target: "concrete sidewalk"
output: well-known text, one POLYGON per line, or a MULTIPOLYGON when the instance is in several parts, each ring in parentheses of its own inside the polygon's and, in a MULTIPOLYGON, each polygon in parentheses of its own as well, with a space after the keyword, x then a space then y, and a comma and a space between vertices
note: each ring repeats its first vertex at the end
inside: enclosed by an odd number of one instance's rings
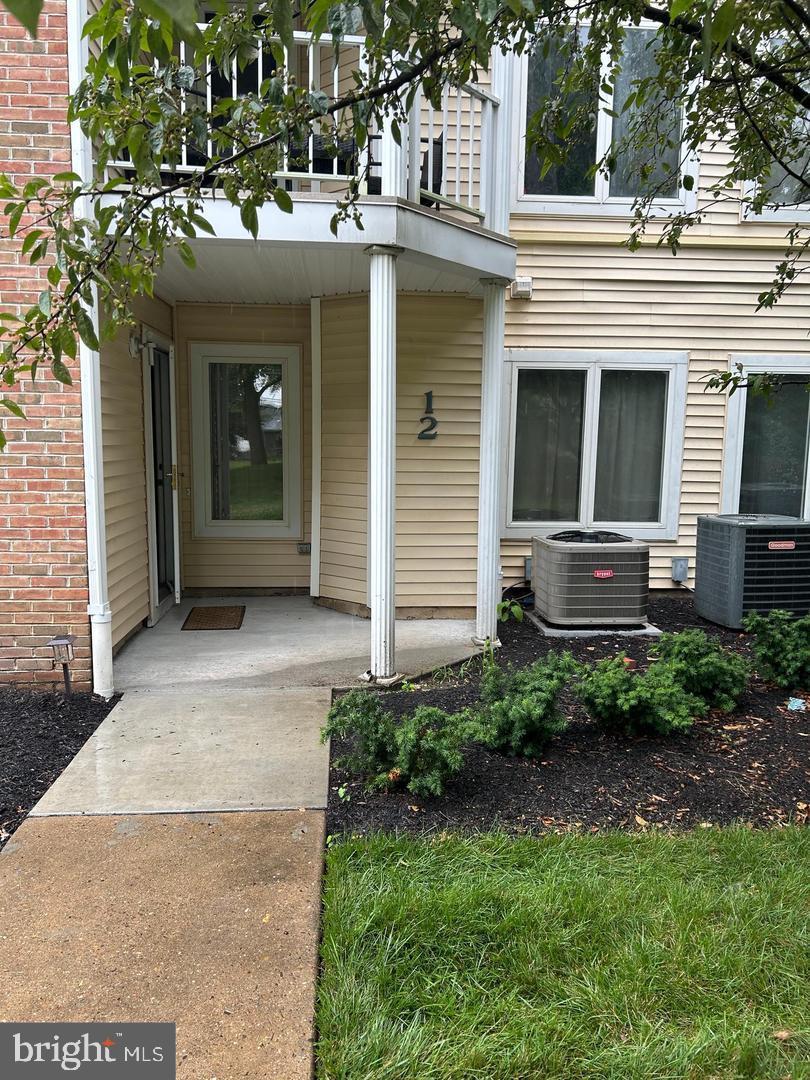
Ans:
POLYGON ((178 1077, 196 1080, 310 1080, 324 820, 321 812, 254 813, 42 818, 26 820, 0 856, 0 1019, 7 1021, 173 1021, 177 1023, 178 1077))
POLYGON ((327 801, 329 759, 328 748, 320 743, 320 731, 330 706, 331 692, 323 688, 219 692, 212 690, 193 693, 126 694, 32 811, 34 817, 71 814, 112 814, 283 809, 324 809, 327 801))
POLYGON ((321 875, 328 779, 328 749, 319 740, 332 692, 323 688, 228 692, 212 688, 194 693, 129 693, 116 705, 0 854, 0 1020, 170 1021, 177 1024, 178 1077, 197 1080, 309 1080, 311 1074, 321 875))

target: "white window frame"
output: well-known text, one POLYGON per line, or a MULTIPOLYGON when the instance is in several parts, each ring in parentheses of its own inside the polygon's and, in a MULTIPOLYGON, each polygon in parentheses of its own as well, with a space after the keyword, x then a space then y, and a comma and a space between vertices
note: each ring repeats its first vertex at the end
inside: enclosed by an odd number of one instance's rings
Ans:
POLYGON ((302 518, 302 473, 301 450, 302 417, 301 386, 301 350, 299 345, 264 345, 229 343, 196 343, 191 346, 192 423, 194 518, 195 536, 241 539, 301 538, 302 518), (213 363, 262 363, 279 364, 282 368, 283 406, 282 444, 283 448, 283 518, 279 521, 223 521, 213 519, 211 500, 210 409, 210 383, 208 368, 213 363))
POLYGON ((516 348, 506 350, 504 370, 505 386, 504 399, 505 407, 503 460, 506 464, 506 479, 503 495, 503 537, 509 539, 527 539, 570 529, 596 528, 630 534, 637 540, 676 540, 678 532, 688 369, 688 353, 671 351, 603 350, 545 350, 516 348), (518 372, 525 369, 582 370, 586 372, 585 408, 583 420, 582 467, 580 485, 580 507, 583 519, 574 521, 534 522, 514 521, 513 504, 518 372), (658 522, 596 522, 593 518, 600 387, 600 374, 605 370, 666 371, 668 375, 662 466, 661 515, 658 522))
POLYGON ((759 214, 755 213, 750 209, 749 200, 753 199, 757 192, 757 184, 752 181, 745 181, 742 186, 743 199, 740 203, 740 222, 749 224, 779 222, 789 224, 800 224, 810 221, 810 202, 795 205, 790 207, 764 206, 759 214))
MULTIPOLYGON (((744 387, 729 396, 726 418, 726 432, 721 495, 721 513, 738 514, 739 507, 744 437, 744 430, 748 393, 748 389, 744 387)), ((776 355, 758 354, 742 354, 730 356, 730 369, 734 370, 741 364, 741 375, 772 373, 783 376, 792 375, 810 375, 810 355, 780 354, 776 355)), ((805 493, 801 517, 810 518, 810 437, 807 450, 808 456, 805 477, 805 493)))
MULTIPOLYGON (((526 50, 518 59, 515 66, 517 114, 517 122, 513 124, 513 155, 517 161, 512 196, 512 213, 573 217, 607 217, 632 219, 635 199, 630 197, 609 196, 609 178, 599 170, 594 177, 594 196, 557 196, 528 193, 524 191, 526 151, 526 122, 529 54, 526 50)), ((657 199, 650 210, 652 216, 666 216, 678 212, 691 212, 697 207, 697 196, 699 165, 697 154, 690 152, 683 163, 678 197, 671 199, 657 199), (688 191, 683 185, 683 178, 688 175, 692 180, 692 188, 688 191)), ((611 144, 613 119, 607 112, 613 107, 613 96, 604 94, 600 85, 596 144, 594 164, 603 159, 611 144)), ((628 27, 628 32, 637 29, 657 29, 657 25, 642 20, 637 27, 628 27)), ((610 60, 606 53, 602 63, 602 77, 606 73, 610 60)))

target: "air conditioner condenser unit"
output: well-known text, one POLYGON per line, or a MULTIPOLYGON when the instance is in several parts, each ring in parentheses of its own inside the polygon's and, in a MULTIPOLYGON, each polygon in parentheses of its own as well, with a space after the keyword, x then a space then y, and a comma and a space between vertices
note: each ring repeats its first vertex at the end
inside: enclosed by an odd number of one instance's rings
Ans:
POLYGON ((698 517, 695 572, 695 606, 698 614, 711 621, 738 630, 749 613, 785 609, 799 616, 810 612, 810 521, 786 516, 785 515, 707 515, 698 517))
POLYGON ((612 532, 571 530, 533 539, 532 584, 535 596, 535 611, 546 622, 560 626, 640 626, 646 622, 649 587, 649 547, 646 543, 612 532))

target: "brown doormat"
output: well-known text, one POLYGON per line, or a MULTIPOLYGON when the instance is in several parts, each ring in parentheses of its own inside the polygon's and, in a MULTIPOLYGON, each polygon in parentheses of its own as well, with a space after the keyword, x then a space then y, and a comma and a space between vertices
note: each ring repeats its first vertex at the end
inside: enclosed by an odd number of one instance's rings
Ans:
POLYGON ((196 606, 192 608, 182 626, 182 630, 196 631, 205 630, 237 630, 242 626, 245 610, 245 605, 236 605, 234 606, 196 606))

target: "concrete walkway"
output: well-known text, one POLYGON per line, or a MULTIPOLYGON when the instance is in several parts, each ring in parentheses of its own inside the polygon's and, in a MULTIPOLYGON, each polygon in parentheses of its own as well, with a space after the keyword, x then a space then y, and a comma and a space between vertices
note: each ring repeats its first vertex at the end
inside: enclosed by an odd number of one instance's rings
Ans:
POLYGON ((289 809, 325 809, 327 800, 328 748, 320 743, 320 732, 330 705, 331 692, 325 688, 227 692, 216 689, 189 694, 169 693, 159 694, 127 693, 33 810, 32 816, 289 809))
MULTIPOLYGON (((335 685, 353 685, 367 665, 369 623, 319 608, 300 598, 246 598, 247 615, 240 631, 181 632, 189 601, 128 643, 116 662, 116 683, 125 694, 0 854, 0 1021, 172 1021, 177 1024, 178 1076, 187 1080, 311 1080, 321 875, 328 783, 328 750, 318 739, 335 685)), ((399 658, 404 671, 420 672, 473 654, 470 623, 398 622, 399 658)))
POLYGON ((4 1021, 173 1021, 177 1023, 178 1078, 197 1080, 310 1080, 312 1065, 313 1007, 315 989, 324 816, 322 811, 28 819, 0 854, 0 1019, 4 1021))

